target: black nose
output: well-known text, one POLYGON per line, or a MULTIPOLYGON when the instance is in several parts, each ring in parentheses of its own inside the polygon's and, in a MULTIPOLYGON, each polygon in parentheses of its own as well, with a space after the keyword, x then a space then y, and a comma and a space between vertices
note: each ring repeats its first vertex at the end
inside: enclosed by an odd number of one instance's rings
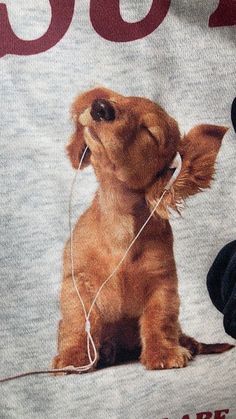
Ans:
POLYGON ((96 99, 92 104, 91 111, 90 113, 92 117, 95 121, 103 121, 101 120, 108 121, 113 121, 115 118, 115 110, 111 104, 110 103, 110 102, 104 99, 96 99))

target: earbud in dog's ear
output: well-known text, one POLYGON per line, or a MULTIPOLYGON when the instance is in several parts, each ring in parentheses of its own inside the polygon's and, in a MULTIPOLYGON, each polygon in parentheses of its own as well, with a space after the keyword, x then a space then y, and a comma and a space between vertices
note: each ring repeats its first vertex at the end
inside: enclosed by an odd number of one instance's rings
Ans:
POLYGON ((182 160, 180 155, 177 151, 176 155, 171 164, 169 167, 171 169, 175 169, 173 174, 171 178, 167 184, 164 189, 168 191, 171 187, 177 178, 181 170, 182 166, 182 160))

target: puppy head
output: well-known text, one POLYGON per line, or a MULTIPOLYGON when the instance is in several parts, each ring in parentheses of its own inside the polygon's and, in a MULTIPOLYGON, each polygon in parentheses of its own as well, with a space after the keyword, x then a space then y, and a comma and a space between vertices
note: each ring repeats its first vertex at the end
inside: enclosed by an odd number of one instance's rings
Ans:
POLYGON ((173 172, 169 167, 178 150, 182 158, 182 169, 170 192, 165 195, 161 203, 157 209, 157 213, 163 218, 168 218, 168 208, 178 209, 185 198, 209 187, 214 173, 214 165, 222 140, 228 128, 212 125, 199 125, 192 129, 188 134, 181 138, 176 121, 167 114, 161 107, 147 99, 138 97, 126 97, 104 88, 96 88, 83 94, 76 99, 72 107, 72 116, 75 122, 75 131, 67 148, 73 167, 77 168, 81 157, 87 144, 88 148, 83 163, 82 168, 91 163, 99 180, 111 175, 120 181, 129 189, 144 192, 148 205, 152 208, 162 193, 173 172))
POLYGON ((78 97, 72 107, 72 113, 76 126, 75 132, 67 148, 73 167, 77 168, 86 144, 89 149, 86 154, 83 167, 91 162, 100 181, 104 173, 114 176, 128 188, 138 190, 145 190, 156 178, 170 164, 176 153, 180 137, 177 123, 159 106, 147 99, 136 97, 125 97, 107 89, 96 88, 78 97))

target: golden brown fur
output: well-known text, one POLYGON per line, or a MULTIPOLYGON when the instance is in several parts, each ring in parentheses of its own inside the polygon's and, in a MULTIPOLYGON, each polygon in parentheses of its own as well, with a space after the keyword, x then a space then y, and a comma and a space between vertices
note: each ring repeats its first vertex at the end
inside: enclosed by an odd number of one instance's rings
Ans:
MULTIPOLYGON (((101 364, 107 356, 110 363, 115 362, 116 356, 123 350, 129 353, 141 351, 141 362, 149 369, 184 367, 194 354, 201 352, 206 353, 228 350, 231 346, 226 344, 204 346, 182 333, 178 320, 179 310, 179 303, 176 269, 173 251, 173 238, 168 216, 168 206, 177 209, 185 198, 209 186, 214 172, 214 163, 226 128, 212 125, 200 125, 194 128, 185 136, 181 138, 177 123, 159 106, 147 99, 134 97, 125 97, 104 88, 96 88, 78 97, 72 106, 72 114, 75 121, 75 131, 67 148, 73 167, 77 168, 86 143, 89 147, 82 167, 91 163, 94 168, 99 184, 97 192, 91 205, 80 218, 75 225, 73 236, 76 281, 88 310, 98 288, 113 270, 150 213, 150 209, 160 196, 172 173, 168 168, 178 150, 183 160, 182 170, 170 193, 166 194, 160 206, 134 245, 117 273, 103 289, 95 305, 91 315, 91 332, 101 356, 101 364), (91 106, 95 99, 105 99, 114 106, 116 117, 111 121, 102 120, 96 121, 91 116, 91 106)), ((68 240, 64 253, 64 275, 61 294, 61 304, 62 318, 59 329, 58 354, 54 360, 54 368, 61 368, 69 365, 80 366, 88 363, 83 312, 71 279, 70 244, 68 240)))

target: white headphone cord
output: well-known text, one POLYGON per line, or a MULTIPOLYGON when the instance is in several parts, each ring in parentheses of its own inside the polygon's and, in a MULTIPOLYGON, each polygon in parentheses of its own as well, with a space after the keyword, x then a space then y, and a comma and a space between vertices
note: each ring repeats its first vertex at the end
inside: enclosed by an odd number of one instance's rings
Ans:
POLYGON ((97 350, 92 336, 90 331, 91 327, 90 322, 90 316, 94 306, 100 293, 109 280, 111 280, 120 267, 126 257, 127 257, 128 253, 144 229, 154 214, 162 199, 165 194, 169 188, 165 188, 161 196, 154 206, 150 214, 134 238, 126 250, 123 256, 112 272, 104 281, 97 291, 89 309, 87 313, 82 297, 78 288, 76 282, 74 271, 74 265, 73 242, 73 232, 71 219, 72 217, 72 204, 74 187, 77 177, 78 173, 81 168, 83 160, 88 149, 87 146, 84 151, 80 160, 78 168, 73 179, 71 189, 69 203, 69 217, 70 239, 71 272, 73 284, 81 304, 84 313, 85 319, 85 330, 87 334, 87 352, 90 363, 86 365, 77 367, 71 366, 66 368, 73 369, 77 372, 83 372, 87 371, 93 367, 96 362, 98 358, 97 350), (90 344, 92 345, 93 357, 91 353, 90 344))
POLYGON ((155 204, 150 214, 130 244, 119 262, 112 272, 101 285, 96 293, 88 312, 87 312, 81 295, 77 286, 74 271, 73 239, 72 216, 72 203, 74 187, 78 173, 80 170, 86 153, 89 147, 86 147, 80 160, 79 165, 72 182, 69 200, 69 218, 70 240, 71 270, 73 284, 81 304, 85 318, 85 329, 87 336, 87 352, 89 360, 89 364, 82 366, 76 367, 72 365, 62 368, 43 370, 34 370, 10 376, 4 378, 0 378, 0 383, 2 383, 16 379, 32 375, 58 373, 68 373, 66 374, 81 373, 90 370, 97 361, 98 357, 97 350, 91 333, 90 316, 93 308, 99 295, 103 288, 107 283, 116 273, 126 257, 129 251, 132 247, 155 212, 166 192, 169 191, 172 185, 176 179, 181 169, 182 161, 179 153, 177 153, 170 167, 175 169, 175 171, 167 185, 166 185, 162 194, 158 201, 155 204), (91 354, 90 344, 92 347, 93 354, 91 354))

